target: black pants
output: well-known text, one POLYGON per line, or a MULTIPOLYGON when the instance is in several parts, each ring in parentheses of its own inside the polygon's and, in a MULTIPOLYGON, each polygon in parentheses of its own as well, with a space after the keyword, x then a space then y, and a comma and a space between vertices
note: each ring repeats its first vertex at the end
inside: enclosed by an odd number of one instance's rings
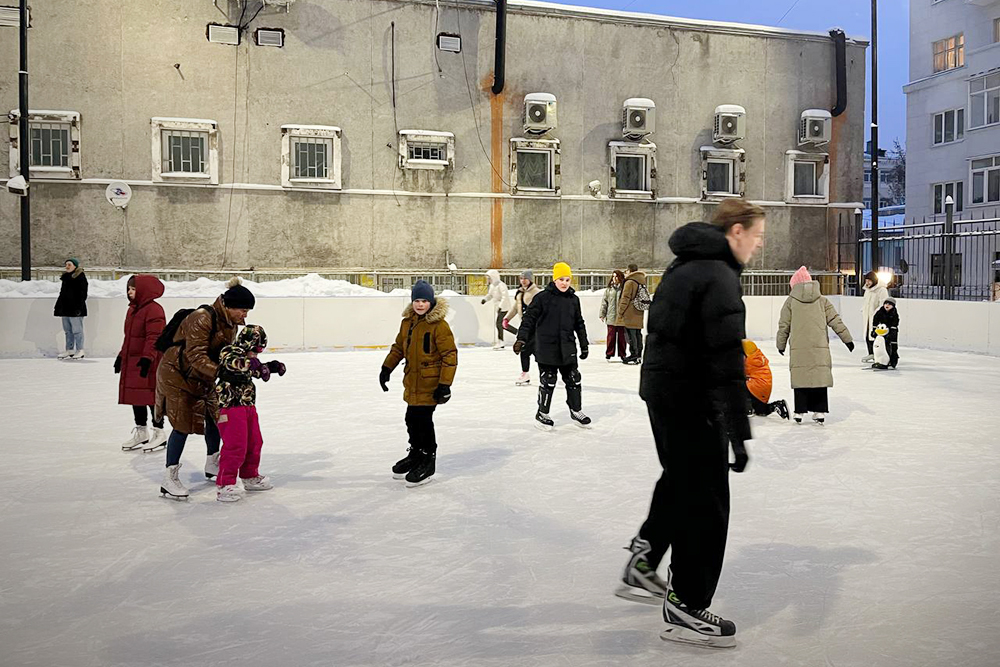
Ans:
POLYGON ((525 345, 522 349, 520 353, 520 358, 522 371, 526 373, 530 370, 531 355, 531 351, 528 345, 525 345))
MULTIPOLYGON (((179 431, 174 428, 168 438, 166 450, 166 466, 168 467, 179 464, 186 442, 188 435, 179 431)), ((221 437, 217 425, 210 415, 205 414, 205 439, 207 447, 207 454, 212 455, 216 453, 220 450, 221 437)))
POLYGON ((629 347, 631 351, 628 358, 635 359, 641 359, 643 351, 643 337, 641 329, 637 329, 627 328, 626 331, 629 347))
POLYGON ((538 399, 539 411, 548 414, 550 409, 553 395, 558 375, 561 375, 567 391, 567 404, 570 409, 576 411, 582 411, 582 377, 576 363, 562 366, 556 366, 539 363, 540 381, 538 399))
POLYGON ((511 333, 516 337, 518 329, 508 324, 505 328, 503 321, 506 315, 506 311, 499 309, 497 312, 496 326, 497 330, 498 341, 502 343, 504 339, 503 334, 505 330, 511 333))
POLYGON ((893 329, 886 337, 886 345, 889 356, 889 366, 895 368, 899 360, 898 349, 898 334, 893 329))
POLYGON ((773 403, 765 403, 761 401, 751 393, 747 390, 753 414, 760 416, 767 416, 773 413, 776 409, 773 403))
POLYGON ((828 401, 828 389, 824 387, 819 388, 804 388, 794 389, 794 413, 803 414, 809 412, 816 412, 825 413, 829 412, 828 401))
POLYGON ((421 451, 432 454, 436 453, 437 447, 433 416, 436 406, 422 406, 408 405, 406 412, 405 419, 409 440, 409 444, 412 451, 421 451))
POLYGON ((873 347, 874 341, 866 336, 866 340, 868 352, 868 355, 874 355, 874 351, 873 347))
POLYGON ((638 535, 650 543, 649 564, 657 568, 670 547, 671 553, 672 588, 683 603, 695 609, 710 607, 721 574, 727 538, 730 503, 728 480, 728 442, 723 425, 705 417, 696 405, 684 407, 664 400, 646 403, 659 459, 663 472, 655 487, 647 518, 638 535))
MULTIPOLYGON (((132 406, 135 424, 137 426, 147 426, 147 406, 132 406)), ((156 420, 153 406, 148 406, 149 413, 152 418, 153 426, 156 428, 163 428, 163 420, 156 420)))

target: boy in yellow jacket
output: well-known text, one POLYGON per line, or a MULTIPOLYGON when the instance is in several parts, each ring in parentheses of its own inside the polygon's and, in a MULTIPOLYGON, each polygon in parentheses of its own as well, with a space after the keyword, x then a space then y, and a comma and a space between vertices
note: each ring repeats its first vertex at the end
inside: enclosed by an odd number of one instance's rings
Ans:
POLYGON ((446 403, 451 397, 451 387, 457 368, 458 352, 451 329, 445 319, 449 309, 446 299, 436 299, 433 289, 426 281, 418 280, 411 290, 411 304, 406 307, 397 337, 381 368, 379 381, 383 391, 388 391, 387 383, 391 373, 401 361, 405 361, 403 384, 404 388, 403 400, 408 404, 405 418, 410 446, 406 457, 397 462, 392 469, 394 479, 405 479, 409 488, 429 482, 434 473, 437 445, 432 415, 437 405, 446 403))

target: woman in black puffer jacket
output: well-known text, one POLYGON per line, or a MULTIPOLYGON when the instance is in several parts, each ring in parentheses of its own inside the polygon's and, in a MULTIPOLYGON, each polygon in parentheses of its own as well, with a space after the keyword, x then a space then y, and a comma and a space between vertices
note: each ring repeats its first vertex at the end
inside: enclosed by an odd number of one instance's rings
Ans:
POLYGON ((83 320, 87 315, 88 281, 78 259, 71 258, 66 261, 65 272, 61 277, 61 286, 60 293, 54 308, 54 315, 61 318, 66 342, 66 350, 57 357, 61 359, 69 358, 78 359, 84 358, 84 339, 83 320))

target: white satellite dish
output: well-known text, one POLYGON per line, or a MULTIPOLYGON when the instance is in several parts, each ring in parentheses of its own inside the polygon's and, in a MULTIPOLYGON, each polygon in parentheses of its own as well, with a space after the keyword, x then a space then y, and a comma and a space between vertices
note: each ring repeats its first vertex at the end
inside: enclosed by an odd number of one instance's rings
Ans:
POLYGON ((111 204, 120 209, 124 209, 128 204, 132 197, 132 191, 130 187, 127 183, 120 181, 114 181, 109 184, 106 189, 106 197, 111 204))

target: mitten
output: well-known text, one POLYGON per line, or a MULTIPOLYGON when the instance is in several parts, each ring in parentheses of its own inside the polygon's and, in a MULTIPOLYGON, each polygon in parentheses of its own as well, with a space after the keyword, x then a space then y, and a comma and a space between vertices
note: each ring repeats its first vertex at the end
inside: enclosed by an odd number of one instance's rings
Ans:
POLYGON ((389 381, 391 373, 390 369, 382 365, 379 376, 379 383, 381 387, 384 392, 388 392, 387 382, 389 381))
POLYGON ((580 349, 579 358, 580 360, 584 360, 588 357, 589 353, 589 348, 587 347, 583 347, 580 349))
POLYGON ((509 325, 509 321, 507 318, 503 318, 502 322, 502 326, 506 329, 509 325))
POLYGON ((258 358, 254 357, 249 360, 248 368, 251 373, 252 374, 256 373, 265 383, 270 379, 270 369, 261 362, 258 358))
POLYGON ((784 356, 785 353, 784 349, 778 349, 778 353, 782 356, 784 356))
POLYGON ((437 404, 443 404, 449 401, 451 397, 450 387, 447 385, 439 384, 433 393, 433 398, 437 404))
POLYGON ((114 363, 114 372, 115 374, 119 374, 121 372, 122 360, 121 356, 119 355, 116 359, 114 363))
POLYGON ((148 358, 143 357, 138 360, 137 365, 140 369, 140 377, 143 378, 147 377, 151 368, 152 360, 148 358))
POLYGON ((524 344, 522 341, 519 340, 514 343, 513 347, 513 351, 515 354, 519 354, 523 348, 524 344))
POLYGON ((855 346, 853 342, 849 342, 845 344, 847 345, 846 346, 850 352, 854 352, 855 346))
POLYGON ((285 365, 281 361, 273 360, 266 363, 266 366, 272 374, 276 373, 280 376, 284 375, 286 371, 285 365))
POLYGON ((730 463, 730 468, 737 473, 742 473, 748 464, 749 458, 743 442, 735 441, 732 444, 735 462, 730 463))

